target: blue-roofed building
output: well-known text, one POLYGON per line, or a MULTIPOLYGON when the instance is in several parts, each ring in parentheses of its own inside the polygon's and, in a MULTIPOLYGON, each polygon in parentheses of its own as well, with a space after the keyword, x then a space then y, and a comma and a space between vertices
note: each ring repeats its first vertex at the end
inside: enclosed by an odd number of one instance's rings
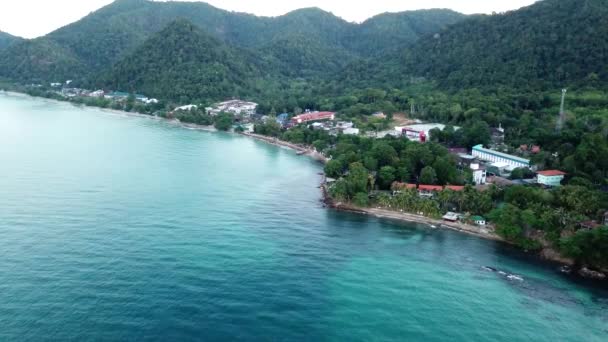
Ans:
POLYGON ((284 126, 288 123, 289 119, 289 114, 287 113, 283 113, 276 116, 276 122, 282 126, 284 126))
POLYGON ((130 93, 115 91, 105 95, 104 97, 107 99, 124 99, 128 98, 129 94, 130 93))
POLYGON ((484 148, 483 145, 478 145, 473 147, 472 151, 472 155, 480 159, 485 161, 489 161, 495 163, 499 162, 501 163, 505 163, 514 168, 530 168, 531 166, 530 160, 500 152, 489 149, 484 148))

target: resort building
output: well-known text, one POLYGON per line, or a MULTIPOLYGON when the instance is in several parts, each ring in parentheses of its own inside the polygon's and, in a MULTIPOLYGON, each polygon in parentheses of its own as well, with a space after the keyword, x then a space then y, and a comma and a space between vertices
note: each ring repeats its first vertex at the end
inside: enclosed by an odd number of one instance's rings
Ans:
POLYGON ((424 197, 432 197, 437 193, 442 191, 445 189, 441 186, 429 185, 420 185, 419 184, 418 189, 419 196, 424 197))
POLYGON ((452 212, 448 212, 442 217, 444 221, 451 222, 457 222, 460 220, 461 214, 456 213, 452 212))
POLYGON ((196 109, 199 107, 196 105, 190 104, 192 105, 186 105, 175 108, 174 111, 191 111, 192 109, 196 109))
POLYGON ((104 97, 105 93, 103 90, 97 90, 92 92, 87 96, 92 97, 104 97))
POLYGON ((342 131, 343 134, 348 135, 359 135, 360 133, 360 129, 350 127, 352 128, 347 128, 342 131))
POLYGON ((349 128, 353 128, 354 127, 354 123, 352 122, 340 121, 336 123, 336 128, 340 130, 344 130, 349 128))
POLYGON ((469 166, 472 171, 473 175, 473 183, 476 185, 482 185, 486 184, 487 178, 487 173, 485 167, 482 166, 478 163, 473 163, 469 166))
POLYGON ((447 185, 444 190, 449 190, 458 192, 463 191, 464 191, 465 187, 463 186, 447 185))
POLYGON ((486 219, 481 216, 473 216, 470 218, 473 223, 478 226, 485 226, 486 224, 486 219))
MULTIPOLYGON (((440 124, 436 124, 432 123, 430 124, 417 124, 401 127, 395 127, 395 131, 396 130, 402 134, 400 135, 407 137, 409 140, 423 143, 429 140, 431 136, 431 130, 438 129, 442 131, 445 129, 446 125, 440 124)), ((461 127, 454 127, 454 130, 458 130, 461 127)))
POLYGON ((444 187, 436 185, 426 185, 422 184, 418 185, 410 183, 405 183, 395 182, 392 186, 394 193, 398 193, 400 191, 408 189, 417 189, 419 197, 434 197, 438 193, 446 190, 457 191, 457 192, 464 191, 465 187, 463 186, 448 185, 444 187))
POLYGON ((291 119, 292 124, 296 125, 308 122, 317 121, 330 120, 334 120, 335 118, 335 113, 333 112, 320 112, 316 111, 318 112, 309 112, 296 116, 291 119))
POLYGON ((552 187, 556 187, 561 186, 561 181, 565 178, 566 173, 558 170, 546 170, 537 172, 537 183, 543 185, 552 187))
POLYGON ((286 125, 288 121, 289 115, 288 113, 282 113, 278 115, 277 114, 276 121, 279 125, 284 126, 286 125))
POLYGON ((509 166, 513 168, 530 168, 531 165, 530 160, 500 152, 489 149, 484 148, 483 145, 478 145, 473 147, 472 151, 472 155, 482 160, 483 160, 495 163, 504 163, 509 166))
POLYGON ((204 108, 209 115, 215 116, 221 113, 229 113, 237 116, 250 117, 256 114, 256 112, 258 105, 257 103, 244 101, 240 100, 231 100, 215 104, 213 107, 204 108))

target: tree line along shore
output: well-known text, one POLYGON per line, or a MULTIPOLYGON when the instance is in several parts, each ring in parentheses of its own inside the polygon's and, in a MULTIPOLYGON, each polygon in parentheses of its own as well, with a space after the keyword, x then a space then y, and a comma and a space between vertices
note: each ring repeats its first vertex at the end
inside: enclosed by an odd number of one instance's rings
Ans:
MULTIPOLYGON (((435 219, 452 210, 463 214, 459 219, 464 223, 472 223, 471 217, 480 216, 489 221, 498 236, 527 250, 538 250, 551 259, 572 260, 577 264, 602 270, 606 268, 608 237, 602 216, 608 206, 605 193, 601 191, 602 179, 606 167, 601 164, 606 142, 591 133, 584 133, 582 142, 569 151, 561 144, 555 153, 550 153, 554 147, 548 144, 541 144, 543 151, 531 157, 532 162, 543 167, 556 167, 568 170, 569 175, 564 187, 557 189, 543 189, 523 185, 486 187, 482 191, 472 186, 470 169, 460 169, 450 151, 455 146, 471 147, 479 143, 493 144, 493 130, 484 120, 467 122, 457 129, 448 123, 443 130, 435 130, 426 143, 414 142, 405 137, 383 134, 391 125, 404 120, 404 114, 389 112, 380 116, 363 114, 339 113, 338 117, 357 127, 356 134, 343 134, 315 124, 314 120, 303 124, 293 120, 297 113, 277 115, 272 108, 269 114, 243 116, 222 112, 210 115, 205 104, 181 106, 161 102, 143 103, 132 94, 118 99, 62 95, 62 91, 37 87, 13 87, 8 89, 53 99, 170 119, 186 124, 240 132, 271 139, 266 141, 296 149, 303 153, 308 153, 326 161, 325 170, 328 178, 337 180, 330 187, 331 196, 342 202, 363 208, 375 207, 417 214, 435 219), (415 192, 394 188, 410 184, 440 186, 451 185, 464 186, 460 191, 447 190, 421 197, 415 192), (585 168, 596 169, 591 174, 585 168)), ((592 113, 567 121, 562 133, 550 135, 562 141, 569 139, 581 129, 579 120, 587 125, 596 115, 586 102, 582 101, 583 106, 578 111, 588 110, 592 113)), ((509 129, 502 145, 507 147, 521 141, 511 132, 520 130, 509 129)), ((511 174, 523 177, 531 172, 526 169, 517 169, 511 174)), ((428 113, 408 112, 409 118, 428 117, 428 113)), ((534 119, 527 124, 539 124, 534 119)), ((266 109, 258 107, 258 112, 266 109)))

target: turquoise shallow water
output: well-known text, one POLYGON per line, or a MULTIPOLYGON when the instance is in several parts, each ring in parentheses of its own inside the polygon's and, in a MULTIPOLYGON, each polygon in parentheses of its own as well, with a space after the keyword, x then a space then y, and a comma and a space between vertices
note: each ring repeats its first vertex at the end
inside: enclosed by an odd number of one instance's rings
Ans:
POLYGON ((320 165, 293 152, 234 135, 187 130, 163 121, 125 116, 26 97, 0 94, 0 340, 151 340, 174 341, 196 340, 463 341, 608 341, 608 291, 564 278, 553 266, 537 262, 502 245, 461 234, 330 211, 319 205, 320 165), (523 276, 524 282, 512 281, 480 268, 486 265, 523 276))

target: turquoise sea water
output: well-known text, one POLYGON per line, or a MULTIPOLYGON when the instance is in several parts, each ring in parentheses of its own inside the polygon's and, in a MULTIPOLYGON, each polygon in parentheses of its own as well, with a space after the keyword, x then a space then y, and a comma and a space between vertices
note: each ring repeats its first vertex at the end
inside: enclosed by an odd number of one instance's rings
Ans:
POLYGON ((187 130, 163 121, 125 116, 27 97, 0 94, 0 340, 144 340, 177 341, 195 340, 320 341, 608 341, 608 290, 565 278, 551 265, 541 263, 505 246, 452 232, 325 210, 319 202, 320 165, 293 152, 235 135, 187 130), (524 282, 512 281, 480 267, 488 265, 524 277, 524 282))

